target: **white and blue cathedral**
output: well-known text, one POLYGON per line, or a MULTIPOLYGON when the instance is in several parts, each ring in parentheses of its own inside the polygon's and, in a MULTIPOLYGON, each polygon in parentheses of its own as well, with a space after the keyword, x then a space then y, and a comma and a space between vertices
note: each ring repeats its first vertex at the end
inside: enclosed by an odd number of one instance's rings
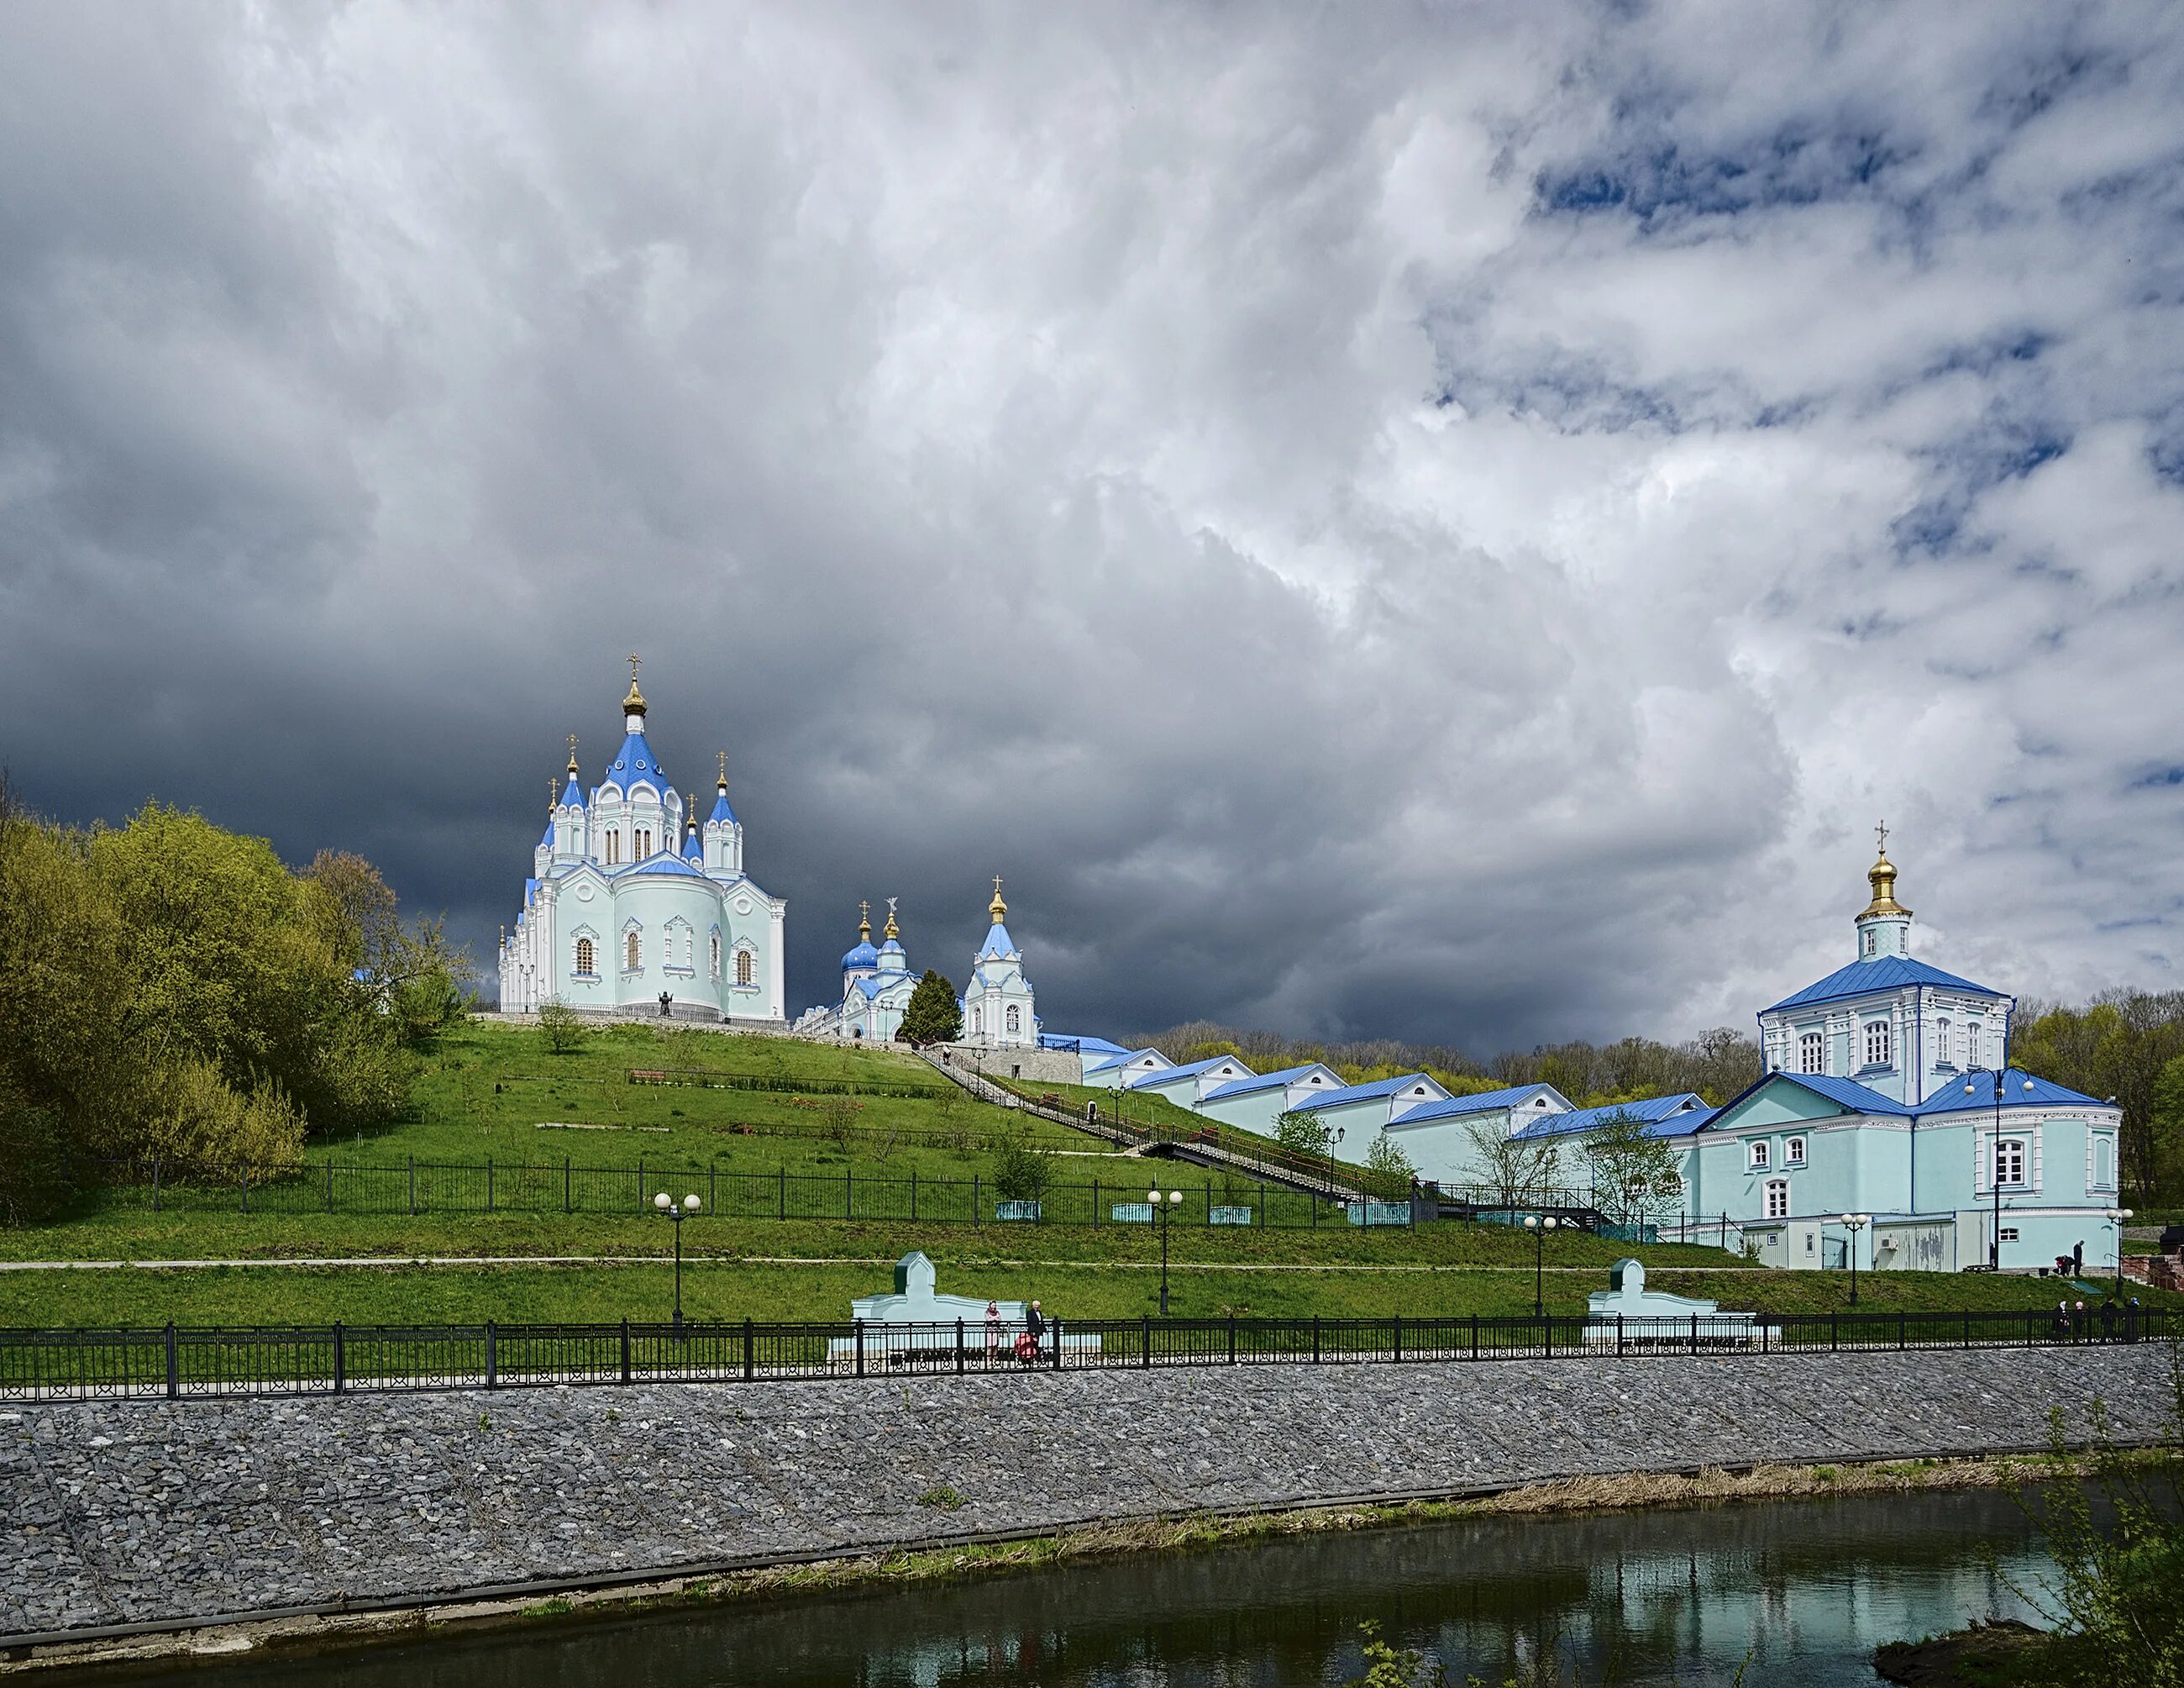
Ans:
POLYGON ((786 902, 766 894, 744 870, 744 831, 729 801, 723 752, 712 809, 700 823, 694 793, 685 802, 665 773, 646 731, 647 708, 632 666, 631 685, 623 702, 624 738, 588 795, 582 788, 573 738, 565 788, 552 800, 514 928, 503 935, 498 963, 502 1009, 530 1013, 549 1000, 597 1014, 667 1009, 682 1017, 785 1029, 783 969, 786 902))
MULTIPOLYGON (((841 1000, 808 1010, 794 1027, 802 1035, 846 1041, 887 1042, 895 1037, 920 975, 911 969, 896 922, 895 898, 889 898, 882 944, 873 947, 867 905, 861 903, 858 942, 841 957, 841 1000)), ((1007 930, 1000 879, 996 876, 986 937, 972 960, 969 979, 957 1005, 962 1017, 961 1042, 989 1048, 1034 1048, 1041 1044, 1034 991, 1024 970, 1022 954, 1007 930)))

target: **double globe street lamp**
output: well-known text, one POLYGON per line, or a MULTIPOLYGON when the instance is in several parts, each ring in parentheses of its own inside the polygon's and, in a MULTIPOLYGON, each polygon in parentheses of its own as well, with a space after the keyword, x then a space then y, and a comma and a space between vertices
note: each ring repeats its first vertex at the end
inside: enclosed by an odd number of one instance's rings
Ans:
POLYGON ((683 1323, 681 1287, 682 1254, 680 1232, 682 1223, 687 1217, 694 1216, 700 1206, 700 1199, 694 1193, 687 1195, 679 1207, 670 1194, 662 1190, 655 1196, 654 1205, 660 1213, 674 1222, 675 1249, 674 1304, 673 1327, 676 1338, 681 1339, 683 1323))
POLYGON ((1160 1313, 1162 1317, 1167 1316, 1169 1311, 1167 1228, 1170 1209, 1182 1202, 1183 1195, 1179 1190, 1172 1189, 1167 1193, 1164 1204, 1161 1191, 1156 1188, 1148 1192, 1147 1199, 1160 1235, 1162 1249, 1162 1273, 1160 1288, 1160 1313))
POLYGON ((1528 1213, 1524 1219, 1524 1227, 1535 1235, 1535 1318, 1544 1316, 1543 1290, 1544 1237, 1557 1227, 1558 1221, 1555 1216, 1528 1213))
POLYGON ((2119 1303, 2122 1299, 2124 1283, 2122 1238, 2122 1225, 2133 1216, 2133 1210, 2126 1208, 2112 1208, 2106 1210, 2105 1216, 2114 1226, 2115 1233, 2115 1281, 2114 1297, 2119 1303))
POLYGON ((1849 1232, 1847 1249, 1850 1274, 1849 1303, 1854 1306, 1858 1301, 1857 1270, 1857 1254, 1858 1233, 1870 1223, 1871 1215, 1861 1213, 1845 1213, 1839 1216, 1839 1221, 1849 1232))

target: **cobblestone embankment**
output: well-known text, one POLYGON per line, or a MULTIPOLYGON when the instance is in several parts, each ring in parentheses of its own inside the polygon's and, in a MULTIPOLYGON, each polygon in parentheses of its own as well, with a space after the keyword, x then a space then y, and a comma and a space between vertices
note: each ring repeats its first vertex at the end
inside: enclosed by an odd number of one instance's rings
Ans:
POLYGON ((2120 1438, 2155 1434, 2169 1402, 2166 1350, 2152 1346, 1738 1358, 1264 1367, 159 1403, 47 1404, 0 1407, 0 1643, 41 1634, 432 1600, 522 1585, 544 1588, 1060 1528, 1155 1514, 1462 1493, 1584 1475, 1956 1454, 2045 1445, 2051 1406, 2078 1428, 2097 1395, 2120 1438))

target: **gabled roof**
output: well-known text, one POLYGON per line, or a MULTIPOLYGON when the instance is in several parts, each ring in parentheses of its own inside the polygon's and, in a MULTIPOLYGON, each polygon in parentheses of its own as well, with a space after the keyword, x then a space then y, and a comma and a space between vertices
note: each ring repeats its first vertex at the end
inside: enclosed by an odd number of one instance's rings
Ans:
POLYGON ((1124 1066, 1145 1057, 1152 1057, 1160 1064, 1158 1070, 1172 1070, 1173 1064, 1157 1049, 1147 1048, 1121 1052, 1084 1063, 1084 1070, 1089 1074, 1095 1071, 1103 1071, 1112 1067, 1124 1066))
MULTIPOLYGON (((1967 1097, 1962 1082, 1953 1081, 1921 1106, 1908 1106, 1849 1078, 1781 1071, 1765 1074, 1710 1118, 1708 1126, 1724 1120, 1744 1100, 1773 1082, 1791 1083, 1836 1104, 1843 1115, 1921 1120, 1959 1114, 1992 1112, 1995 1104, 1992 1078, 1974 1077, 1975 1093, 1967 1097)), ((2098 1100, 2063 1086, 2010 1068, 2004 1076, 2003 1109, 2061 1105, 2104 1106, 2098 1100)))
POLYGON ((1565 1112, 1571 1109, 1567 1098, 1551 1085, 1542 1083, 1502 1088, 1494 1091, 1428 1102, 1399 1115, 1393 1123, 1406 1125, 1521 1106, 1541 1092, 1552 1098, 1565 1112))
POLYGON ((1327 1107, 1390 1097, 1421 1082, 1429 1087, 1429 1099, 1439 1099, 1446 1093, 1440 1085, 1423 1073, 1414 1073, 1308 1096, 1300 1102, 1296 1111, 1309 1112, 1327 1107))
POLYGON ((1618 1117, 1628 1117, 1646 1126, 1646 1137, 1668 1137, 1690 1134, 1716 1114, 1696 1093, 1685 1093, 1665 1097, 1573 1110, 1568 1113, 1551 1115, 1529 1124, 1515 1136, 1533 1138, 1589 1132, 1600 1128, 1618 1117))
POLYGON ((1224 1064, 1233 1063, 1249 1073, 1249 1066, 1234 1056, 1220 1056, 1194 1063, 1178 1065, 1147 1073, 1130 1081, 1128 1087, 1135 1087, 1185 1078, 1193 1078, 1224 1064))
POLYGON ((1228 1097, 1253 1093, 1304 1082, 1314 1073, 1324 1073, 1328 1079, 1340 1085, 1340 1076, 1321 1063, 1312 1062, 1273 1072, 1256 1075, 1228 1083, 1208 1093, 1204 1100, 1209 1102, 1228 1097))
POLYGON ((1935 986, 1997 998, 2005 995, 1908 956, 1886 956, 1856 960, 1762 1011, 1769 1013, 1914 985, 1935 986))
POLYGON ((1050 1048, 1075 1044, 1080 1055, 1135 1054, 1123 1046, 1098 1037, 1053 1033, 1041 1033, 1041 1045, 1050 1048))

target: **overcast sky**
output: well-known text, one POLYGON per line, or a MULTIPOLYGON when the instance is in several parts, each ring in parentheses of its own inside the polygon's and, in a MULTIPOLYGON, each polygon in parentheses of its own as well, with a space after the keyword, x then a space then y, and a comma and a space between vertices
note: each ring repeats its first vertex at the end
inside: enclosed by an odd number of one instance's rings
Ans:
POLYGON ((65 819, 117 819, 154 793, 307 858, 321 845, 359 849, 489 955, 517 902, 567 733, 595 778, 636 650, 666 769, 703 796, 725 747, 754 877, 789 903, 791 1012, 831 995, 860 897, 900 897, 911 960, 962 981, 999 872, 1048 1029, 1119 1033, 1202 1015, 1297 1032, 1504 1045, 1730 1023, 1845 959, 1882 817, 1925 957, 2020 994, 2178 985, 2184 849, 2184 13, 2155 5, 1400 7, 850 6, 11 6, 0 14, 0 755, 31 802, 65 819))

